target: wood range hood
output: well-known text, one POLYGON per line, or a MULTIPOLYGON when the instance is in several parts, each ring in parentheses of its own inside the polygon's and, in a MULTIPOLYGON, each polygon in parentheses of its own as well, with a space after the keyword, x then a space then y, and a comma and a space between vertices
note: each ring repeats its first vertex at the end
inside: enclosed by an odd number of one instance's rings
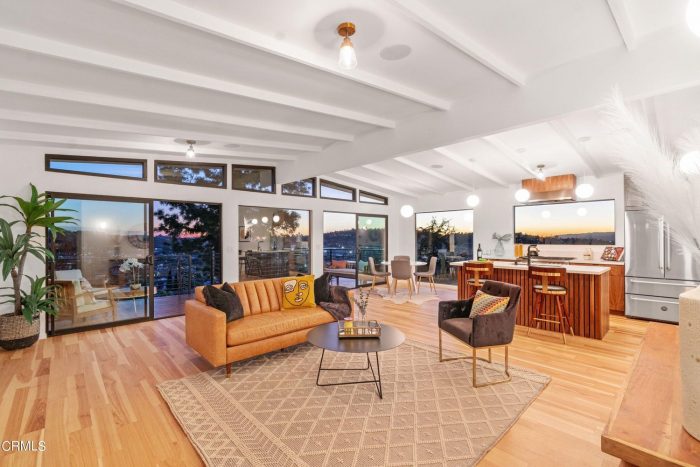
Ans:
POLYGON ((572 174, 567 174, 563 175, 553 176, 548 177, 544 180, 540 180, 536 178, 526 179, 522 179, 522 188, 527 189, 530 193, 530 197, 529 202, 537 202, 568 201, 575 200, 576 175, 572 174))

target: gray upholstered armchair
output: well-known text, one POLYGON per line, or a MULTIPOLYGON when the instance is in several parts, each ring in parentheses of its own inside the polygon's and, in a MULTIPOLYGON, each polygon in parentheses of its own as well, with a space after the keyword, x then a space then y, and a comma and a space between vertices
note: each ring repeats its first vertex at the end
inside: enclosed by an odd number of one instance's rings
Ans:
POLYGON ((473 319, 469 317, 473 301, 473 297, 467 300, 441 301, 438 308, 439 357, 441 362, 467 358, 472 358, 472 381, 473 387, 480 387, 508 381, 511 379, 508 367, 508 346, 512 341, 515 327, 517 308, 519 302, 521 290, 519 286, 495 281, 485 281, 481 291, 490 295, 510 298, 505 310, 500 313, 477 316, 473 319), (501 380, 477 384, 476 377, 476 367, 477 353, 477 349, 488 349, 488 362, 491 362, 491 348, 505 346, 505 377, 501 380), (443 331, 451 335, 472 348, 472 355, 463 357, 443 358, 442 351, 442 335, 443 331))

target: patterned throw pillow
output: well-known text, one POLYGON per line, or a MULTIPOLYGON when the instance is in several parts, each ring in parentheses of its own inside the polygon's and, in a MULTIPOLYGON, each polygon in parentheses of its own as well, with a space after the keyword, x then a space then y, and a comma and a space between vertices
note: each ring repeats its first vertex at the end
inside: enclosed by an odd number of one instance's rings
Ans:
POLYGON ((505 310, 509 302, 509 297, 500 297, 487 294, 479 290, 474 297, 469 318, 473 318, 477 316, 491 314, 500 313, 505 310))
POLYGON ((314 275, 305 275, 307 276, 289 277, 282 280, 283 295, 282 306, 282 310, 287 310, 311 307, 315 307, 314 280, 314 275))

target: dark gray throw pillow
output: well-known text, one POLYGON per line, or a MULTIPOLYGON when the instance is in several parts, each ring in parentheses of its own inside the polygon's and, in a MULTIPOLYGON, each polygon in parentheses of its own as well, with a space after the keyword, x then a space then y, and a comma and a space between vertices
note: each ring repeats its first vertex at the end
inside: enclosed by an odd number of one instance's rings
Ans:
POLYGON ((330 291, 330 276, 327 272, 323 274, 314 280, 314 294, 316 303, 325 302, 333 302, 330 291))
POLYGON ((243 317, 243 308, 239 298, 231 286, 226 283, 221 289, 211 286, 204 286, 203 293, 206 304, 223 312, 226 314, 226 321, 229 322, 239 319, 243 317))

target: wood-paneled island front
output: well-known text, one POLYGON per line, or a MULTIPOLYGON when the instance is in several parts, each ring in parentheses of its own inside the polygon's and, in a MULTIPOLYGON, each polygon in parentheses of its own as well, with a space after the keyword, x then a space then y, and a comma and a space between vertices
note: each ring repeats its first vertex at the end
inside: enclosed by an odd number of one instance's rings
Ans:
MULTIPOLYGON (((609 306, 610 268, 601 266, 561 265, 548 265, 555 267, 565 267, 567 272, 568 290, 566 298, 574 332, 578 336, 602 339, 609 330, 609 306)), ((533 286, 536 282, 532 281, 528 276, 528 266, 524 264, 517 264, 513 262, 495 261, 493 276, 488 279, 519 285, 521 289, 521 298, 517 313, 517 324, 523 326, 529 326, 534 312, 533 304, 534 298, 533 286)), ((467 281, 468 277, 464 272, 462 267, 457 267, 458 287, 458 299, 467 299, 467 281)), ((559 332, 558 325, 550 323, 541 323, 539 328, 559 332)), ((554 313, 553 300, 545 300, 545 313, 554 313)), ((464 264, 456 263, 452 266, 464 264)))

